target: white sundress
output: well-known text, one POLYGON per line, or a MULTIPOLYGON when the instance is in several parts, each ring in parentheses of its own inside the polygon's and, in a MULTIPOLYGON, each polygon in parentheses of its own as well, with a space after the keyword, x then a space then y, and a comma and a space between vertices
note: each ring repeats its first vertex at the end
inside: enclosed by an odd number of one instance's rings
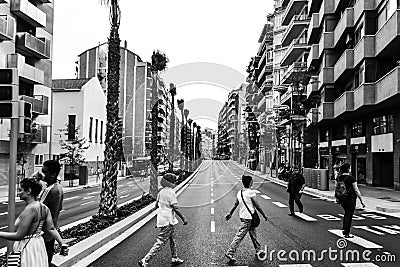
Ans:
MULTIPOLYGON (((29 239, 30 235, 25 236, 25 238, 20 241, 15 241, 13 247, 13 251, 20 251, 23 249, 21 256, 21 267, 48 267, 48 259, 46 250, 44 240, 42 236, 42 228, 45 221, 40 219, 39 225, 36 231, 30 240, 29 239), (24 245, 28 242, 29 241, 29 243, 28 243, 24 249, 24 245)), ((39 207, 42 207, 41 203, 39 207)))

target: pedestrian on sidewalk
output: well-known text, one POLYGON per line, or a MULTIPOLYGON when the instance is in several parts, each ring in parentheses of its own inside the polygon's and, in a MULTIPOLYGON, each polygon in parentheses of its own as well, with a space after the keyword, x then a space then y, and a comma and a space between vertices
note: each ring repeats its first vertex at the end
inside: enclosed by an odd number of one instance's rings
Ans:
MULTIPOLYGON (((357 197, 358 197, 364 209, 365 208, 359 188, 358 188, 356 179, 350 173, 350 163, 343 163, 340 167, 340 173, 337 178, 336 183, 336 188, 338 187, 338 183, 344 183, 345 187, 345 192, 343 192, 343 196, 338 199, 339 202, 344 209, 343 224, 342 228, 344 237, 347 238, 351 238, 353 237, 350 233, 351 224, 353 215, 355 210, 357 197)), ((336 189, 335 192, 336 195, 336 189)))
POLYGON ((57 231, 54 227, 49 209, 44 205, 37 201, 37 197, 41 191, 42 187, 39 181, 34 178, 26 178, 21 181, 18 190, 20 199, 26 203, 26 206, 14 223, 15 232, 0 232, 0 237, 9 240, 16 241, 13 246, 13 252, 21 252, 21 267, 34 267, 36 266, 45 267, 49 266, 45 244, 41 234, 42 230, 57 241, 64 249, 68 247, 62 239, 57 231))
MULTIPOLYGON (((60 212, 62 209, 63 196, 64 196, 63 190, 58 178, 59 173, 61 169, 61 166, 59 162, 55 160, 48 160, 43 163, 42 172, 44 175, 44 180, 47 184, 47 187, 41 196, 40 201, 49 208, 55 229, 59 229, 58 224, 58 219, 60 212)), ((55 242, 55 239, 47 233, 44 233, 43 237, 45 241, 45 244, 48 257, 48 262, 50 266, 55 250, 54 246, 55 242)))
POLYGON ((301 201, 301 197, 305 186, 305 181, 304 176, 300 173, 300 168, 296 166, 297 167, 294 167, 292 172, 289 178, 287 186, 287 191, 289 194, 289 207, 290 211, 289 216, 293 216, 295 215, 294 210, 294 203, 295 201, 297 205, 300 213, 303 213, 303 205, 301 201))
POLYGON ((179 211, 177 199, 175 191, 173 189, 175 185, 176 180, 176 176, 170 173, 166 173, 160 181, 162 188, 158 194, 156 204, 156 208, 158 208, 157 217, 157 227, 160 228, 160 232, 158 236, 156 241, 153 246, 145 256, 145 257, 138 262, 140 267, 141 265, 143 267, 148 266, 148 263, 164 245, 166 245, 169 240, 172 257, 171 262, 173 264, 180 264, 184 262, 184 260, 180 259, 177 254, 176 243, 176 235, 174 227, 178 222, 175 214, 183 220, 183 225, 187 225, 187 221, 183 214, 179 211))
POLYGON ((236 197, 236 201, 233 207, 228 215, 226 215, 226 220, 229 220, 236 209, 239 205, 239 216, 241 224, 228 250, 225 255, 229 260, 231 262, 237 261, 235 260, 234 255, 241 242, 248 232, 252 241, 254 247, 256 251, 256 254, 262 258, 266 254, 262 249, 260 244, 257 239, 256 227, 251 226, 252 219, 252 215, 254 214, 256 209, 260 212, 267 222, 267 218, 265 214, 258 203, 255 191, 251 187, 253 184, 253 180, 251 176, 247 175, 243 175, 242 178, 243 189, 238 192, 236 197))

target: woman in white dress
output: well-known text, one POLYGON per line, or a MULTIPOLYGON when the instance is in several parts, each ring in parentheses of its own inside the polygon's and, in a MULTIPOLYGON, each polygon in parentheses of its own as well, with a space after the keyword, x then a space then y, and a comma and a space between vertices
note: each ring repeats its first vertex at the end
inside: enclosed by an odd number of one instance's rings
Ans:
POLYGON ((19 195, 20 199, 25 201, 27 205, 16 220, 14 225, 15 229, 15 232, 0 232, 0 237, 9 240, 16 241, 13 247, 13 251, 22 251, 21 260, 21 267, 48 267, 48 260, 44 241, 41 235, 43 230, 51 234, 58 243, 63 247, 67 246, 64 242, 54 226, 49 209, 37 200, 37 197, 41 191, 42 187, 40 183, 37 179, 32 178, 28 179, 24 179, 20 182, 19 195))

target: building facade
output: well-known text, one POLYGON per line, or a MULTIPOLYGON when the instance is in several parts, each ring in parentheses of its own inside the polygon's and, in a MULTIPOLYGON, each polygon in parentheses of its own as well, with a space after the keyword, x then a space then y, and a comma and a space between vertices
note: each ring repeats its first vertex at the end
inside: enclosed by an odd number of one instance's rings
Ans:
POLYGON ((92 167, 95 171, 101 165, 104 159, 106 121, 107 123, 106 112, 106 97, 99 81, 96 77, 88 79, 61 79, 53 80, 53 102, 54 106, 52 120, 53 139, 52 140, 52 152, 55 156, 66 152, 61 149, 60 141, 74 140, 74 130, 78 128, 78 134, 79 138, 85 138, 88 149, 84 151, 85 164, 89 171, 92 167), (93 105, 93 99, 96 99, 96 105, 93 105))
MULTIPOLYGON (((28 176, 41 168, 43 161, 52 158, 48 141, 50 129, 50 113, 52 65, 52 52, 54 9, 53 1, 35 1, 21 0, 19 1, 0 1, 0 8, 0 69, 13 69, 15 79, 13 89, 17 91, 19 100, 24 102, 31 106, 31 117, 24 126, 25 133, 19 135, 17 163, 17 169, 18 179, 28 176)), ((0 184, 8 184, 9 160, 9 139, 8 134, 10 127, 10 120, 3 118, 0 122, 0 184)))

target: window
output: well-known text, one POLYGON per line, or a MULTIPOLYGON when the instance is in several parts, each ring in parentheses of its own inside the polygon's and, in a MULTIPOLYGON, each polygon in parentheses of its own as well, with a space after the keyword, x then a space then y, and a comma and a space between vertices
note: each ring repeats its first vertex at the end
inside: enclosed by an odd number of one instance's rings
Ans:
POLYGON ((357 88, 362 84, 364 83, 364 64, 361 64, 359 68, 356 69, 355 74, 355 88, 357 88))
POLYGON ((95 126, 95 143, 99 142, 98 141, 98 119, 96 119, 95 126))
POLYGON ((351 137, 359 137, 364 136, 365 132, 363 122, 360 121, 353 124, 352 123, 351 130, 351 137))
POLYGON ((38 155, 35 155, 35 165, 42 165, 43 163, 43 161, 44 155, 42 154, 38 155))
POLYGON ((320 136, 321 142, 325 142, 329 141, 329 131, 327 130, 322 130, 320 136))
POLYGON ((100 126, 100 144, 104 143, 103 142, 103 121, 101 121, 100 126))
POLYGON ((68 115, 68 140, 73 140, 75 139, 76 123, 76 115, 68 115))
POLYGON ((394 116, 392 115, 385 115, 387 116, 382 116, 373 118, 373 134, 377 135, 379 134, 383 134, 391 132, 395 131, 394 130, 394 116))
POLYGON ((89 129, 89 133, 88 138, 89 138, 89 142, 92 142, 92 133, 93 123, 93 119, 94 118, 90 117, 89 129))
POLYGON ((364 36, 364 23, 361 23, 356 29, 354 33, 355 43, 356 45, 364 36))

